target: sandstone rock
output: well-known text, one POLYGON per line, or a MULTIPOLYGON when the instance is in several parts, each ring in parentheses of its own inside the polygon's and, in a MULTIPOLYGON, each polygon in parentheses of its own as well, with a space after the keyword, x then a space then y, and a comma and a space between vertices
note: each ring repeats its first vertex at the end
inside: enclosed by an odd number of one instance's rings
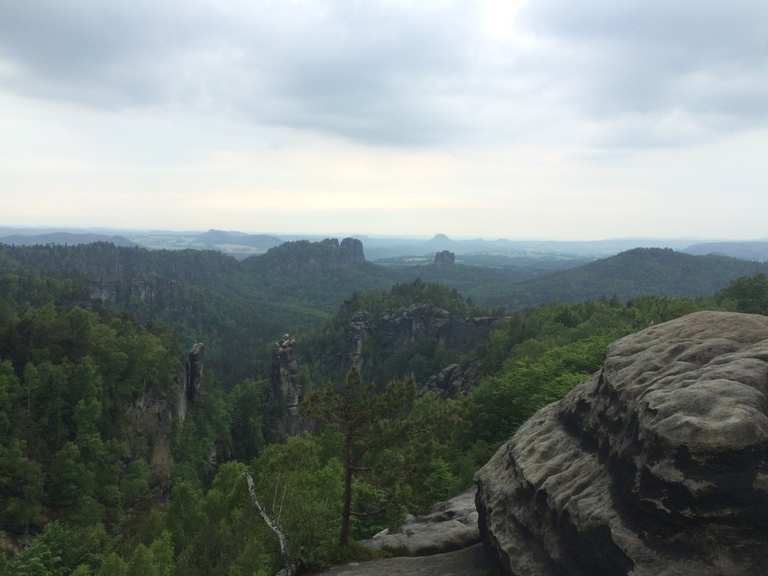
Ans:
POLYGON ((477 512, 475 506, 475 495, 474 488, 448 501, 436 504, 428 515, 408 518, 405 524, 395 531, 385 530, 362 544, 374 549, 396 551, 404 555, 417 556, 442 553, 466 548, 478 542, 480 538, 477 523, 477 512))
POLYGON ((451 266, 455 265, 455 254, 448 250, 443 250, 435 253, 434 260, 434 265, 444 267, 451 266))
POLYGON ((271 379, 271 390, 273 401, 280 412, 277 433, 280 438, 298 433, 301 428, 300 408, 303 397, 303 390, 298 380, 298 362, 296 352, 296 339, 286 333, 276 344, 272 354, 271 379))
POLYGON ((196 343, 192 347, 185 361, 176 374, 174 389, 170 392, 150 386, 134 401, 127 414, 127 423, 130 431, 129 438, 129 445, 131 456, 145 458, 150 464, 153 484, 163 496, 168 491, 173 467, 172 440, 175 425, 183 425, 191 404, 199 400, 202 390, 204 344, 196 343))
POLYGON ((338 256, 340 265, 344 266, 355 265, 365 263, 366 259, 364 254, 363 243, 358 239, 347 237, 342 240, 339 246, 338 256))
POLYGON ((353 563, 331 569, 322 575, 329 576, 488 576, 492 573, 492 562, 481 544, 477 544, 471 547, 456 551, 440 554, 418 557, 401 557, 375 561, 353 563))
POLYGON ((450 364, 428 379, 424 387, 425 389, 433 392, 442 397, 454 397, 466 394, 478 383, 480 378, 479 367, 476 362, 470 362, 462 365, 458 364, 450 364))
POLYGON ((536 413, 476 476, 481 533, 507 573, 523 576, 586 575, 681 576, 746 575, 768 574, 768 317, 706 311, 656 326, 613 343, 602 370, 562 399, 536 413))

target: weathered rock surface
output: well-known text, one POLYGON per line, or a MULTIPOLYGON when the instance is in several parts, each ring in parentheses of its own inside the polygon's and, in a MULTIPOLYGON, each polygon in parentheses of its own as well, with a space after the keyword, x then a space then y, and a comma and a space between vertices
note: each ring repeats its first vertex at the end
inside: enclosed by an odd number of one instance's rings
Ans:
POLYGON ((363 243, 359 239, 348 237, 341 240, 339 247, 338 257, 340 265, 344 266, 355 265, 365 263, 366 259, 365 259, 363 243))
POLYGON ((414 304, 389 314, 385 314, 379 321, 376 327, 378 332, 391 341, 411 343, 423 338, 433 339, 450 350, 464 350, 474 346, 502 319, 497 317, 464 317, 451 313, 447 310, 430 304, 414 304))
POLYGON ((454 253, 448 250, 443 250, 435 253, 434 260, 434 266, 454 266, 456 257, 454 253))
MULTIPOLYGON (((475 349, 504 318, 499 316, 466 316, 432 304, 417 303, 385 311, 375 312, 347 309, 354 305, 354 301, 347 301, 342 308, 344 346, 336 347, 335 343, 342 339, 335 339, 332 346, 325 342, 326 354, 322 350, 316 357, 316 363, 321 364, 330 373, 344 373, 351 368, 355 368, 367 379, 381 379, 385 381, 403 374, 389 374, 382 378, 381 370, 392 358, 423 345, 434 344, 451 353, 465 353, 475 349)), ((430 389, 444 396, 453 396, 464 393, 477 383, 479 373, 476 366, 469 361, 459 366, 450 365, 432 376, 427 385, 427 377, 420 384, 421 389, 430 389)))
POLYGON ((410 518, 406 523, 395 531, 384 530, 363 544, 373 549, 395 551, 402 555, 419 556, 448 552, 469 547, 480 541, 477 521, 478 517, 475 505, 475 491, 472 489, 450 500, 437 504, 428 515, 410 518))
POLYGON ((656 326, 613 343, 602 370, 563 399, 536 413, 476 476, 481 533, 506 572, 520 576, 589 575, 675 576, 756 575, 768 572, 768 317, 705 311, 656 326))
POLYGON ((442 397, 454 397, 466 394, 480 381, 480 371, 477 362, 468 362, 464 364, 451 364, 447 366, 427 380, 424 386, 425 389, 433 392, 442 397))
POLYGON ((272 401, 278 413, 279 419, 276 432, 279 438, 297 434, 301 428, 301 417, 300 412, 303 395, 303 389, 298 380, 298 361, 296 351, 296 339, 286 333, 276 344, 272 353, 271 378, 271 387, 272 401))
POLYGON ((333 271, 360 266, 366 263, 363 244, 359 239, 347 237, 340 241, 336 238, 329 238, 316 242, 304 240, 286 242, 268 250, 265 254, 249 258, 244 261, 245 267, 260 273, 275 273, 284 274, 310 272, 333 271))
POLYGON ((175 386, 171 389, 148 387, 134 402, 127 414, 128 421, 130 450, 133 457, 142 457, 149 461, 154 484, 163 495, 170 487, 170 480, 173 466, 172 443, 174 427, 183 425, 191 405, 198 401, 203 391, 203 358, 204 346, 201 342, 193 345, 175 377, 175 386))
POLYGON ((492 568, 492 563, 481 543, 468 548, 452 552, 420 557, 401 557, 369 562, 355 563, 337 567, 322 574, 329 576, 488 576, 493 573, 492 568))

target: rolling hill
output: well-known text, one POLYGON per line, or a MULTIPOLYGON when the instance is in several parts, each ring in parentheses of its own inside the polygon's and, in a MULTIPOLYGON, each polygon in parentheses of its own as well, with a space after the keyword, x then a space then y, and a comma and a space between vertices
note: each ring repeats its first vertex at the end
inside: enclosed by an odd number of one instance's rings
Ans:
POLYGON ((724 288, 734 279, 768 271, 768 265, 719 255, 707 255, 699 256, 658 248, 637 248, 572 269, 545 275, 518 283, 511 287, 509 293, 486 304, 503 305, 511 309, 527 308, 554 301, 574 302, 614 296, 624 300, 643 295, 698 296, 711 295, 724 288))

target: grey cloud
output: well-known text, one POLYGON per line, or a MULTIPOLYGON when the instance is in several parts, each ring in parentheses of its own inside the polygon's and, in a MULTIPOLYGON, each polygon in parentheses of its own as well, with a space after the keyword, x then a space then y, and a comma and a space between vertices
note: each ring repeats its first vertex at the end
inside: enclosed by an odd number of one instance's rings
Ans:
POLYGON ((530 0, 519 15, 518 31, 536 42, 531 50, 485 37, 473 2, 293 2, 270 0, 224 3, 205 1, 0 0, 0 60, 10 63, 14 72, 0 77, 0 87, 27 96, 68 100, 105 108, 182 106, 208 113, 236 114, 251 122, 325 132, 369 144, 428 145, 457 141, 520 139, 547 132, 554 140, 569 130, 587 143, 608 146, 671 145, 768 122, 768 5, 763 0, 709 1, 530 0), (598 126, 585 131, 578 128, 584 123, 598 126))
POLYGON ((598 120, 610 119, 616 126, 634 125, 627 133, 618 128, 611 138, 613 142, 624 140, 630 145, 635 138, 656 140, 663 145, 686 139, 686 133, 660 130, 658 125, 669 116, 686 117, 693 126, 692 132, 702 135, 765 124, 768 117, 768 5, 763 0, 709 1, 678 0, 674 2, 647 0, 571 2, 567 0, 540 0, 530 3, 521 15, 526 28, 543 38, 549 38, 561 57, 550 67, 557 70, 567 88, 567 95, 580 110, 598 120), (636 125, 643 122, 649 127, 643 137, 636 125))

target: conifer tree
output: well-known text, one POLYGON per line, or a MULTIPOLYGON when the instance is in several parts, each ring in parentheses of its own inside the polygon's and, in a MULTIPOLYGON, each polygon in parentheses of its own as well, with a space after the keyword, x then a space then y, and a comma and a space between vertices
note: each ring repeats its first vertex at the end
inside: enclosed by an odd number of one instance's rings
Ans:
POLYGON ((345 547, 349 542, 351 519, 355 514, 352 508, 352 491, 354 476, 369 469, 364 466, 366 458, 392 442, 402 431, 407 413, 415 397, 415 384, 412 378, 392 381, 383 391, 378 391, 375 385, 363 382, 357 370, 353 369, 348 373, 343 385, 339 387, 329 386, 320 389, 307 400, 305 409, 307 416, 340 433, 342 439, 341 458, 343 465, 343 509, 338 543, 345 547))

